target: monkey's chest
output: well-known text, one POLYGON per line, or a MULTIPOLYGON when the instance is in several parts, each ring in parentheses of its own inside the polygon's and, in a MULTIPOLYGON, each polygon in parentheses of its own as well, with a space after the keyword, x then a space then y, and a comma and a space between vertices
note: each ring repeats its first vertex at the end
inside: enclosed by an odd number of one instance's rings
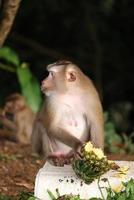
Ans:
MULTIPOLYGON (((72 135, 74 136, 78 139, 84 142, 85 141, 87 141, 88 137, 87 121, 86 120, 84 116, 85 110, 85 105, 83 108, 83 99, 81 99, 75 95, 76 96, 64 96, 64 98, 62 99, 57 99, 57 108, 55 105, 54 110, 54 126, 55 126, 64 130, 70 134, 68 135, 72 135)), ((70 147, 64 144, 58 140, 55 140, 57 147, 57 151, 68 153, 71 149, 70 147)))
POLYGON ((86 121, 84 117, 83 113, 80 107, 76 105, 76 106, 69 107, 65 106, 60 112, 59 110, 58 126, 61 127, 66 130, 73 135, 79 139, 83 141, 86 140, 87 136, 86 130, 87 132, 87 126, 86 121))
MULTIPOLYGON (((74 136, 80 140, 84 142, 85 141, 87 141, 88 136, 86 124, 85 117, 84 119, 83 115, 80 115, 79 112, 74 112, 71 110, 67 111, 65 111, 61 113, 61 116, 57 122, 58 127, 60 127, 65 130, 70 134, 74 136)), ((57 140, 56 143, 58 147, 58 151, 61 151, 65 153, 68 153, 71 149, 70 147, 64 144, 57 140)))
POLYGON ((82 115, 81 117, 79 114, 73 115, 64 114, 64 115, 61 120, 61 126, 65 128, 63 129, 65 129, 70 133, 79 139, 82 140, 86 139, 86 123, 82 115))

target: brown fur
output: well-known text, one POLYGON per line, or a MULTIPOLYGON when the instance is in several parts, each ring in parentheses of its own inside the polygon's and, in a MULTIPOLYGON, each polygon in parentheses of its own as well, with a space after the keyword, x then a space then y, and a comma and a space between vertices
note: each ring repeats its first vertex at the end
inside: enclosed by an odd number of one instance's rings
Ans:
POLYGON ((4 131, 6 131, 6 129, 9 134, 10 132, 10 137, 13 136, 13 140, 16 140, 21 143, 28 144, 31 142, 31 138, 32 128, 35 117, 35 113, 33 113, 31 109, 27 104, 24 97, 21 95, 17 93, 10 95, 7 99, 5 105, 3 109, 2 114, 0 117, 0 122, 2 123, 4 131), (7 116, 7 114, 11 114, 13 115, 13 119, 11 121, 7 116))
POLYGON ((42 92, 46 94, 46 99, 44 104, 35 121, 32 137, 33 150, 39 153, 42 152, 46 159, 48 156, 58 155, 59 152, 65 156, 69 154, 71 150, 69 149, 77 150, 82 143, 91 140, 94 145, 103 149, 104 145, 103 122, 103 113, 102 108, 98 94, 91 80, 75 65, 67 61, 61 61, 48 66, 49 75, 42 83, 42 92))

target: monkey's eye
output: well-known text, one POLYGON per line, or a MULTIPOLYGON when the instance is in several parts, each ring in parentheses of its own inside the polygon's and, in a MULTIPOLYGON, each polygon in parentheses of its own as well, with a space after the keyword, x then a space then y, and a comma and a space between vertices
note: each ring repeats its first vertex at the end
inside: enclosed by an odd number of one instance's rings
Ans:
POLYGON ((54 77, 54 73, 51 71, 49 73, 51 78, 52 77, 53 78, 54 77))

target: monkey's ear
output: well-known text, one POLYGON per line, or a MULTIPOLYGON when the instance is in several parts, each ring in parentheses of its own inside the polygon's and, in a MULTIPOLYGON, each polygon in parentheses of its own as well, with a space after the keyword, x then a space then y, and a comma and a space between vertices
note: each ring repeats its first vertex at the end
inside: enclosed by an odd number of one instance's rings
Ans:
POLYGON ((67 73, 67 81, 70 82, 74 82, 76 79, 76 73, 73 71, 71 71, 67 73))

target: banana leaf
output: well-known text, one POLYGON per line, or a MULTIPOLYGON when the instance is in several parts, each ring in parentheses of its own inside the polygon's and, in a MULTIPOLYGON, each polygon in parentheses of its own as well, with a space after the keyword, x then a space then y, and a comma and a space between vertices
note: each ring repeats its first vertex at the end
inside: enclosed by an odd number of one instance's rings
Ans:
POLYGON ((26 63, 22 63, 19 67, 17 67, 16 71, 20 85, 22 93, 25 97, 29 105, 35 113, 36 112, 38 111, 42 101, 41 94, 40 86, 38 80, 36 78, 31 72, 27 64, 26 63))
POLYGON ((20 61, 18 56, 17 53, 10 48, 5 46, 6 47, 0 48, 0 58, 7 61, 9 63, 15 66, 19 66, 20 65, 20 61))

